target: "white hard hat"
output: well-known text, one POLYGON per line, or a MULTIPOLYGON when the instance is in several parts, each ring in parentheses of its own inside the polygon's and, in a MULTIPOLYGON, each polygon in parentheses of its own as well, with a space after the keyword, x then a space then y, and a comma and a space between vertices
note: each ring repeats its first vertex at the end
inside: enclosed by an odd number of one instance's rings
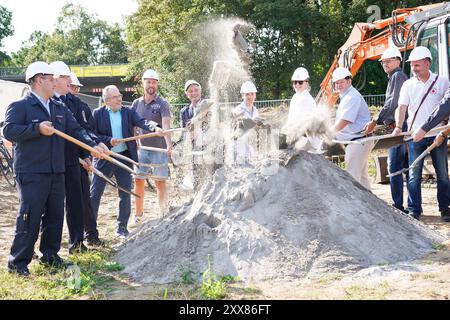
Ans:
POLYGON ((54 70, 54 74, 57 75, 66 76, 70 76, 71 72, 69 67, 64 62, 60 61, 55 61, 51 63, 50 62, 50 67, 54 70))
POLYGON ((189 86, 194 85, 200 86, 198 87, 201 88, 201 86, 197 81, 193 80, 188 80, 185 84, 184 89, 186 93, 187 91, 189 87, 189 86))
POLYGON ((302 67, 298 67, 294 72, 292 76, 291 81, 303 81, 307 79, 309 79, 309 75, 308 70, 302 67))
POLYGON ((145 71, 142 77, 142 80, 147 79, 155 79, 155 80, 159 81, 159 76, 156 71, 152 69, 149 69, 145 71))
POLYGON ((76 73, 71 72, 70 76, 72 81, 70 84, 73 85, 80 87, 84 86, 79 82, 79 81, 76 75, 74 74, 76 73))
POLYGON ((37 74, 49 74, 53 75, 54 73, 53 69, 50 66, 50 65, 42 61, 37 61, 32 63, 27 67, 25 75, 25 80, 27 81, 33 77, 37 74))
POLYGON ((335 69, 332 74, 332 81, 335 82, 339 80, 343 79, 349 76, 351 77, 352 76, 350 72, 347 68, 341 67, 339 67, 335 69))
POLYGON ((416 61, 427 58, 432 59, 431 53, 429 49, 420 45, 412 50, 407 61, 408 62, 416 61))
POLYGON ((242 84, 240 91, 241 95, 243 93, 256 93, 257 91, 256 86, 251 81, 247 81, 242 84))
POLYGON ((397 57, 401 59, 399 60, 402 60, 402 56, 398 48, 394 47, 389 47, 391 48, 386 49, 383 53, 379 61, 381 61, 385 59, 393 58, 397 57))

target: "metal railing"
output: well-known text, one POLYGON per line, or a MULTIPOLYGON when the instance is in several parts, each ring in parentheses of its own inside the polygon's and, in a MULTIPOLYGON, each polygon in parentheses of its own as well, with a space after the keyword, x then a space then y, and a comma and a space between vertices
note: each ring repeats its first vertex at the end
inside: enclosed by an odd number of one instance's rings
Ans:
POLYGON ((385 94, 377 94, 375 95, 365 95, 363 96, 365 100, 369 107, 381 107, 384 105, 385 99, 385 94))
MULTIPOLYGON (((269 108, 278 107, 282 106, 289 107, 290 99, 282 99, 278 100, 267 100, 255 101, 254 105, 257 108, 269 108)), ((371 107, 382 107, 384 103, 385 99, 385 94, 378 94, 376 95, 364 95, 363 97, 370 108, 371 107)), ((226 106, 233 107, 238 105, 243 101, 236 101, 234 102, 219 103, 219 106, 226 106)), ((188 104, 187 102, 185 103, 176 103, 170 105, 177 110, 188 104)))

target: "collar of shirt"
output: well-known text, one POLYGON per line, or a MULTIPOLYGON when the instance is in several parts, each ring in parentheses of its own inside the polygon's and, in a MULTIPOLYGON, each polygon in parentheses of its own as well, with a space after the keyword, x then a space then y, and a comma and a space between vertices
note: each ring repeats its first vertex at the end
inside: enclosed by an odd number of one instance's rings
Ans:
POLYGON ((142 99, 144 106, 146 106, 147 107, 152 105, 152 104, 157 102, 159 97, 160 96, 156 95, 155 96, 152 100, 147 103, 146 102, 144 97, 142 97, 142 99))
POLYGON ((36 93, 30 90, 31 93, 42 103, 45 108, 49 111, 50 109, 49 105, 50 101, 49 99, 46 101, 40 96, 36 93))
POLYGON ((388 78, 390 78, 396 73, 403 70, 402 69, 402 68, 399 67, 395 69, 389 74, 388 73, 388 78))
POLYGON ((429 77, 426 82, 424 82, 420 80, 415 76, 413 77, 414 81, 414 83, 419 83, 419 82, 425 85, 430 84, 436 79, 436 74, 435 74, 430 71, 430 73, 429 77))
POLYGON ((111 113, 115 114, 116 112, 120 112, 122 108, 122 105, 117 111, 113 111, 109 106, 106 106, 107 109, 109 113, 111 113))
POLYGON ((341 94, 340 93, 340 97, 341 99, 350 92, 353 87, 351 84, 350 86, 346 91, 341 94))
POLYGON ((251 117, 253 116, 255 108, 252 104, 251 109, 248 108, 244 102, 242 102, 239 106, 241 109, 242 110, 251 117))

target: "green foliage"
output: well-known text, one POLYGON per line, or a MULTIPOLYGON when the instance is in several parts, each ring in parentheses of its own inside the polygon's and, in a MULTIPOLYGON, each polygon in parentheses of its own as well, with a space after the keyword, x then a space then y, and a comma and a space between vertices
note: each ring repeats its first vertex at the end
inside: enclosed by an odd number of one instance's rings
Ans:
POLYGON ((92 299, 98 298, 101 292, 107 291, 109 283, 113 281, 112 273, 123 270, 123 266, 111 261, 112 253, 107 248, 100 251, 91 251, 81 254, 71 255, 70 260, 76 264, 65 270, 45 267, 38 263, 32 263, 30 267, 31 275, 28 279, 8 273, 5 269, 0 269, 0 299, 71 299, 86 296, 92 299))
POLYGON ((212 271, 210 258, 208 255, 208 268, 203 272, 202 277, 202 281, 200 289, 200 292, 203 297, 207 299, 222 299, 226 297, 227 293, 226 291, 228 282, 229 283, 237 280, 237 278, 230 275, 219 276, 212 271))
POLYGON ((56 24, 55 29, 52 33, 44 33, 41 31, 36 31, 30 36, 29 40, 23 43, 21 50, 13 54, 12 60, 15 66, 25 66, 34 61, 41 60, 50 62, 57 60, 61 60, 71 65, 84 65, 88 64, 93 65, 100 64, 123 63, 127 62, 128 51, 124 39, 123 31, 117 23, 111 25, 89 13, 81 6, 68 3, 63 7, 56 24))
MULTIPOLYGON (((3 39, 14 34, 14 29, 11 23, 12 21, 12 13, 6 8, 1 5, 0 6, 0 49, 3 47, 3 39)), ((9 64, 10 58, 6 53, 0 50, 0 62, 0 66, 4 66, 9 64)))
MULTIPOLYGON (((232 0, 227 1, 209 0, 140 0, 139 10, 127 21, 127 41, 131 48, 130 61, 133 67, 130 76, 138 79, 145 68, 155 68, 161 75, 160 87, 162 95, 173 102, 186 101, 183 90, 183 83, 189 79, 195 79, 203 85, 203 93, 208 95, 208 79, 212 64, 211 57, 214 50, 204 32, 209 26, 206 22, 215 21, 220 17, 232 17, 241 18, 255 27, 245 38, 251 43, 249 51, 251 58, 250 70, 256 82, 259 91, 258 99, 279 99, 291 97, 293 93, 290 83, 291 74, 298 66, 304 66, 310 71, 312 94, 317 94, 319 86, 330 66, 339 47, 343 45, 356 22, 366 22, 372 13, 366 11, 369 6, 375 4, 381 8, 381 18, 389 18, 393 9, 423 5, 423 1, 411 0, 388 1, 350 0, 232 0)), ((367 61, 365 65, 365 73, 358 74, 355 80, 366 80, 366 86, 363 90, 364 94, 384 93, 388 78, 377 61, 367 61)), ((442 2, 438 0, 426 3, 442 2)))

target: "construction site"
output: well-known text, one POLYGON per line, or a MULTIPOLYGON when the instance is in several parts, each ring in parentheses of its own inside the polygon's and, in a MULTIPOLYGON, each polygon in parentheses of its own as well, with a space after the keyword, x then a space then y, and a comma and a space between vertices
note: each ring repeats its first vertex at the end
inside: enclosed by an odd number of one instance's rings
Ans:
MULTIPOLYGON (((150 175, 146 183, 143 221, 130 224, 130 236, 119 240, 114 233, 117 210, 117 189, 107 185, 98 214, 98 229, 107 246, 91 250, 87 253, 70 256, 62 249, 61 255, 73 261, 80 268, 49 275, 35 260, 29 265, 32 275, 29 283, 16 279, 0 268, 0 299, 103 299, 107 300, 170 299, 247 299, 266 300, 315 299, 362 300, 428 299, 449 300, 450 294, 450 223, 443 221, 436 201, 437 183, 430 156, 426 152, 421 188, 423 212, 419 220, 392 206, 386 150, 397 144, 405 143, 412 132, 393 137, 387 128, 380 126, 373 135, 364 136, 362 141, 376 141, 368 159, 369 189, 345 170, 345 147, 353 141, 337 141, 333 129, 339 95, 334 88, 333 70, 344 66, 353 76, 360 71, 365 61, 378 60, 389 47, 396 45, 406 61, 407 53, 419 46, 428 46, 433 56, 433 71, 448 78, 450 65, 448 22, 450 6, 444 3, 395 12, 392 18, 356 24, 346 43, 341 46, 322 82, 315 100, 318 106, 314 112, 303 114, 297 124, 288 122, 289 105, 283 103, 258 109, 258 118, 233 121, 232 102, 242 83, 252 78, 247 34, 255 27, 241 19, 219 19, 202 26, 204 41, 209 44, 208 95, 191 121, 191 129, 171 135, 174 145, 169 166, 170 176, 168 180, 169 208, 167 212, 159 212, 155 183, 150 175), (241 162, 235 159, 236 140, 243 139, 251 148, 241 162), (424 30, 433 26, 442 33, 440 42, 433 42, 424 30), (190 135, 201 127, 201 148, 194 150, 190 135), (55 289, 36 293, 45 282, 58 284, 55 289), (318 148, 313 139, 320 141, 318 148), (29 294, 23 289, 31 287, 29 294)), ((4 175, 0 179, 0 266, 6 266, 12 242, 20 199, 16 190, 4 175)), ((26 94, 27 86, 1 80, 1 122, 8 103, 26 94)), ((64 225, 62 248, 67 246, 68 230, 64 225)), ((404 199, 408 197, 405 178, 404 199)), ((131 211, 136 208, 132 198, 131 211)), ((2 168, 8 166, 3 159, 2 168)), ((371 110, 372 115, 380 110, 371 110)))

